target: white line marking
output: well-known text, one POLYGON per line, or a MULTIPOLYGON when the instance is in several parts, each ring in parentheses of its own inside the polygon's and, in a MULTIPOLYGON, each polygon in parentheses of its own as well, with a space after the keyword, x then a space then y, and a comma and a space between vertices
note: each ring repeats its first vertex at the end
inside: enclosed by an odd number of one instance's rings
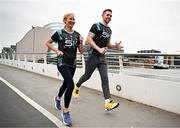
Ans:
POLYGON ((14 91, 27 102, 31 105, 36 109, 39 111, 50 120, 58 127, 60 127, 58 128, 62 127, 66 128, 66 126, 64 126, 64 124, 55 116, 49 112, 44 108, 42 107, 38 104, 23 93, 14 86, 1 77, 0 76, 0 80, 3 82, 14 91))

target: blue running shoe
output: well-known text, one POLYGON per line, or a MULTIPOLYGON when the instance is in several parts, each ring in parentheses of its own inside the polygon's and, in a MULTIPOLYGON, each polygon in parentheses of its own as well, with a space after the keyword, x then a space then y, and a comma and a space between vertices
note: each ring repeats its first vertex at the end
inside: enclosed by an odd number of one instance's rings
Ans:
POLYGON ((54 101, 55 107, 57 110, 61 110, 61 102, 58 98, 58 96, 56 96, 55 98, 54 96, 54 101))
POLYGON ((68 112, 64 113, 63 111, 61 115, 62 116, 63 122, 66 126, 71 126, 72 122, 70 115, 70 113, 68 112))

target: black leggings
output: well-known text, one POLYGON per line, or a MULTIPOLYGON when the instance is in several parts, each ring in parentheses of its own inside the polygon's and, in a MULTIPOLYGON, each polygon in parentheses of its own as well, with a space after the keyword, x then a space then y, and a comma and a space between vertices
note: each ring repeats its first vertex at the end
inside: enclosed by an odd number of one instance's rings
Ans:
POLYGON ((76 69, 75 67, 71 67, 66 65, 62 65, 59 67, 58 65, 58 69, 64 79, 63 83, 59 90, 58 96, 61 97, 62 97, 63 93, 65 92, 64 100, 64 104, 66 108, 68 108, 71 100, 72 94, 74 88, 74 84, 73 77, 76 69))

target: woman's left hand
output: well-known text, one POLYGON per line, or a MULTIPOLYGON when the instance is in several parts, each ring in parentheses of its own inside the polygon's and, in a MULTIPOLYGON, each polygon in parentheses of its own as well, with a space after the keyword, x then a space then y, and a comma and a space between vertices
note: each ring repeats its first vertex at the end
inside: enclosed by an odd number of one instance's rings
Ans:
POLYGON ((79 39, 81 44, 83 44, 83 40, 84 40, 82 36, 80 34, 79 39))

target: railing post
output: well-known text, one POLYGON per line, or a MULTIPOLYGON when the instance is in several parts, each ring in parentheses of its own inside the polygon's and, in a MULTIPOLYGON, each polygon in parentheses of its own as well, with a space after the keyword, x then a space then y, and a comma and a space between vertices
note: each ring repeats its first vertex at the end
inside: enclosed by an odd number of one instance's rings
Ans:
POLYGON ((44 60, 44 64, 47 64, 46 55, 46 54, 43 56, 44 60))
POLYGON ((24 61, 27 62, 27 58, 25 53, 24 56, 24 61))
POLYGON ((3 57, 4 55, 4 61, 6 58, 6 54, 4 52, 3 57))
POLYGON ((15 55, 16 54, 12 53, 12 58, 13 62, 15 59, 15 55))
POLYGON ((17 56, 17 60, 20 61, 20 58, 18 53, 17 56))
POLYGON ((7 59, 10 60, 10 54, 8 52, 7 57, 7 59))
POLYGON ((170 61, 171 59, 170 64, 170 65, 174 65, 174 56, 171 56, 170 61))
POLYGON ((85 55, 81 54, 82 66, 83 67, 85 67, 85 61, 84 56, 85 55))
POLYGON ((33 63, 35 63, 35 55, 34 54, 32 55, 33 63))
POLYGON ((120 72, 122 72, 123 66, 122 56, 119 56, 119 64, 120 72))

